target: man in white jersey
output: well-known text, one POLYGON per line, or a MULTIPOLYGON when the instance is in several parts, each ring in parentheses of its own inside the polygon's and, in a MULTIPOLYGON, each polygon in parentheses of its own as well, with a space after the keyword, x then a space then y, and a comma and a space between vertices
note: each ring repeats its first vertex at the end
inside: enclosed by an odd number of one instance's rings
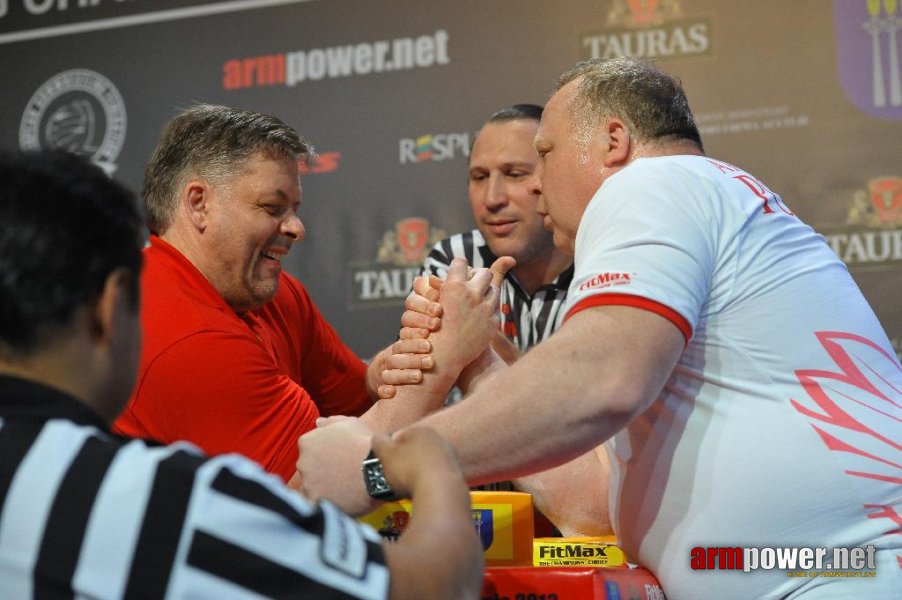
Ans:
MULTIPOLYGON (((372 484, 388 484, 417 503, 417 510, 401 540, 385 543, 376 533, 325 501, 314 504, 251 461, 234 453, 208 458, 190 444, 163 445, 114 437, 108 427, 130 397, 138 367, 142 334, 138 311, 143 239, 141 220, 132 194, 87 160, 59 151, 0 157, 0 598, 346 598, 477 598, 482 584, 482 551, 473 525, 467 489, 450 447, 436 434, 423 427, 373 439, 373 456, 384 462, 384 473, 370 460, 372 484)), ((491 280, 487 272, 472 279, 491 280)))
MULTIPOLYGON (((512 476, 557 464, 609 439, 614 471, 610 493, 613 525, 628 556, 657 575, 668 598, 866 598, 893 599, 902 596, 902 446, 902 369, 875 315, 842 264, 821 238, 759 180, 732 165, 706 157, 685 96, 676 80, 637 58, 581 62, 562 76, 546 108, 536 140, 544 216, 558 246, 575 252, 575 272, 562 329, 510 367, 495 369, 464 402, 422 419, 454 444, 469 482, 512 476), (823 564, 827 576, 790 577, 799 564, 736 571, 716 561, 692 561, 698 550, 732 548, 844 549, 869 553, 873 568, 854 577, 829 577, 846 566, 823 564), (523 397, 530 397, 530 411, 521 410, 523 397)), ((350 474, 356 465, 347 453, 326 467, 316 464, 336 443, 365 445, 369 437, 356 422, 346 421, 302 437, 300 467, 307 486, 328 497, 339 493, 316 469, 326 468, 334 483, 340 468, 350 474)), ((360 484, 345 474, 340 494, 347 503, 366 500, 360 484)))

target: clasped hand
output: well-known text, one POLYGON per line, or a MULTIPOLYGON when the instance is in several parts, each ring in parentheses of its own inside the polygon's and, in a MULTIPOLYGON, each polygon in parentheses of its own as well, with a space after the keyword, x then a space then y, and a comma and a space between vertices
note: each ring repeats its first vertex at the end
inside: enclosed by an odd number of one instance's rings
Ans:
POLYGON ((434 276, 422 276, 415 279, 412 291, 405 301, 405 311, 402 316, 399 340, 391 348, 393 355, 389 362, 391 368, 383 372, 384 382, 393 384, 420 383, 421 371, 440 363, 446 370, 459 370, 475 360, 499 334, 499 322, 497 314, 499 289, 504 276, 516 263, 512 257, 501 257, 495 261, 490 269, 469 269, 464 258, 453 259, 445 280, 434 276), (433 360, 426 361, 422 353, 431 352, 433 360))

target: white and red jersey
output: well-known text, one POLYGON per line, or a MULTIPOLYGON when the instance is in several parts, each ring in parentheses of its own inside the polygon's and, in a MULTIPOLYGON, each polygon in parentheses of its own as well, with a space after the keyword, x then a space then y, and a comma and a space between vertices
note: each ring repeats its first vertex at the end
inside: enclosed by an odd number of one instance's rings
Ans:
POLYGON ((729 164, 699 156, 640 158, 605 181, 588 206, 577 233, 574 276, 568 295, 567 315, 598 305, 626 305, 656 312, 674 323, 688 340, 677 366, 654 404, 611 440, 609 450, 614 468, 611 495, 612 519, 626 554, 658 575, 668 598, 765 598, 902 597, 902 572, 902 369, 878 320, 844 266, 819 235, 797 218, 776 194, 751 175, 729 164), (692 547, 863 547, 870 544, 877 548, 877 577, 868 579, 790 578, 785 571, 691 571, 689 558, 692 547))

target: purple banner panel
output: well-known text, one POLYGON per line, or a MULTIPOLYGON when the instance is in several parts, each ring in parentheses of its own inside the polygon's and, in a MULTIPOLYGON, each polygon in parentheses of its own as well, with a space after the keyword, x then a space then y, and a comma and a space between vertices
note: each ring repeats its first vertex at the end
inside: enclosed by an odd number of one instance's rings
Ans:
POLYGON ((902 63, 899 56, 902 45, 902 4, 894 0, 834 0, 837 66, 838 76, 846 97, 859 109, 878 118, 898 120, 902 119, 902 63))

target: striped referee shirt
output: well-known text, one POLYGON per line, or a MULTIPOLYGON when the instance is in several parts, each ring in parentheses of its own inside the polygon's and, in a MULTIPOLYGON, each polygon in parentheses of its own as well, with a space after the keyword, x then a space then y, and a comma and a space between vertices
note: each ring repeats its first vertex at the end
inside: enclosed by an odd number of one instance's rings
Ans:
MULTIPOLYGON (((524 352, 549 336, 561 326, 564 315, 562 309, 573 274, 572 265, 551 282, 543 285, 531 297, 523 288, 512 273, 508 273, 501 285, 500 298, 501 326, 509 340, 524 352)), ((444 278, 453 259, 459 257, 465 257, 472 268, 490 267, 497 258, 492 252, 479 231, 474 229, 468 232, 456 234, 439 242, 432 247, 419 274, 431 274, 444 278)))
POLYGON ((387 598, 389 578, 378 534, 347 516, 330 503, 311 504, 253 462, 234 454, 208 458, 188 443, 162 446, 114 437, 97 415, 77 400, 56 390, 17 378, 0 377, 0 598, 244 598, 277 597, 308 598, 387 598))

